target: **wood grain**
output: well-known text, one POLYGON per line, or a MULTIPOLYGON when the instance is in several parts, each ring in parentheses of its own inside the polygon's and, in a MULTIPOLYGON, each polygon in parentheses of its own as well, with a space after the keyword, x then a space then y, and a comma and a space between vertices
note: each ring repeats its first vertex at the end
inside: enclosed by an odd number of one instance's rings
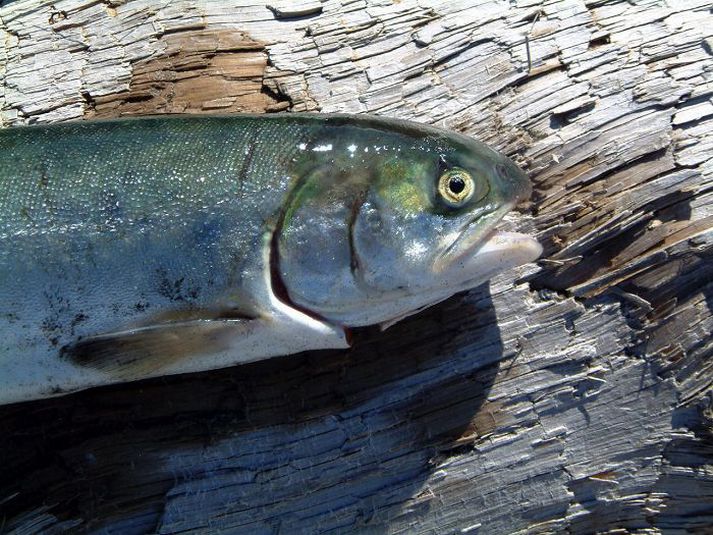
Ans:
POLYGON ((713 522, 713 157, 713 1, 599 0, 446 2, 440 0, 267 2, 12 0, 0 6, 0 117, 4 126, 122 114, 290 110, 365 112, 424 121, 472 135, 517 159, 536 185, 533 198, 503 226, 535 233, 546 247, 543 259, 385 330, 362 329, 352 350, 291 356, 225 370, 99 389, 61 398, 0 408, 0 531, 10 533, 347 533, 710 533, 713 522))

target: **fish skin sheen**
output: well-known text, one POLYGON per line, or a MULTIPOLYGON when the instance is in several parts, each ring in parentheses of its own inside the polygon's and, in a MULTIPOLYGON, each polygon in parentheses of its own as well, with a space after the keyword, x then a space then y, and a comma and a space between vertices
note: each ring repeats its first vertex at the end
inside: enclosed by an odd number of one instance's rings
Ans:
POLYGON ((0 129, 0 404, 58 395, 94 386, 170 374, 212 369, 312 349, 347 347, 345 328, 373 324, 387 325, 482 282, 499 272, 538 258, 541 246, 525 235, 494 232, 494 225, 519 201, 530 196, 529 180, 510 160, 471 138, 416 123, 358 115, 273 114, 221 116, 164 116, 19 127, 0 129))

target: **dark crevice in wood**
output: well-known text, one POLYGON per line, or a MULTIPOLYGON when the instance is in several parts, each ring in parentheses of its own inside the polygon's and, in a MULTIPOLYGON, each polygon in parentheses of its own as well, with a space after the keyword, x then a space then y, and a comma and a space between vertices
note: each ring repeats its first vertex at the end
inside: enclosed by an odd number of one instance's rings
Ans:
POLYGON ((550 117, 550 129, 556 130, 561 128, 574 121, 577 117, 593 110, 597 104, 594 100, 569 111, 561 113, 553 113, 550 117))
POLYGON ((635 225, 604 240, 597 243, 582 260, 572 265, 563 267, 550 267, 537 274, 530 282, 534 289, 549 288, 561 290, 566 290, 571 287, 582 284, 605 269, 614 269, 618 267, 611 264, 612 260, 628 249, 633 241, 645 234, 650 221, 656 218, 659 212, 664 212, 661 221, 685 221, 690 219, 691 211, 689 202, 693 196, 693 192, 683 191, 677 191, 662 197, 656 198, 639 209, 643 215, 635 225))
POLYGON ((590 40, 589 45, 589 49, 595 49, 601 46, 603 46, 611 43, 611 37, 607 34, 590 40))
POLYGON ((323 7, 316 5, 313 7, 300 8, 292 9, 280 7, 276 7, 268 4, 266 7, 272 12, 276 20, 283 21, 302 21, 311 19, 322 13, 323 7))
POLYGON ((465 46, 458 49, 453 52, 433 61, 429 64, 429 68, 434 71, 438 71, 438 68, 448 63, 452 60, 481 44, 494 40, 491 38, 483 38, 481 39, 477 39, 470 42, 465 46))
MULTIPOLYGON (((681 111, 694 106, 707 103, 711 100, 711 94, 705 94, 690 98, 686 98, 675 105, 675 109, 681 111)), ((708 112, 701 115, 700 117, 686 121, 686 122, 673 125, 673 129, 681 129, 694 128, 698 126, 708 119, 713 115, 713 112, 709 110, 708 112)))

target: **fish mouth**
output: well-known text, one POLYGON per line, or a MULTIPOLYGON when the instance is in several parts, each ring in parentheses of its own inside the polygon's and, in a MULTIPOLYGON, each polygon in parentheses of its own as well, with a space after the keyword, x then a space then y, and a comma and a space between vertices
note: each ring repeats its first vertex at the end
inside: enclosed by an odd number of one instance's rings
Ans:
POLYGON ((434 271, 444 273, 461 273, 458 279, 472 281, 486 279, 491 274, 534 261, 542 254, 542 247, 539 242, 530 236, 521 233, 501 231, 496 228, 497 223, 501 221, 502 217, 512 209, 510 205, 488 215, 489 222, 484 229, 472 229, 477 225, 482 224, 482 218, 475 218, 467 223, 456 238, 447 246, 434 264, 434 271))
POLYGON ((473 251, 472 257, 481 261, 487 259, 494 261, 498 261, 502 269, 508 269, 501 266, 505 263, 511 264, 512 267, 532 262, 538 259, 543 251, 541 244, 536 240, 530 236, 522 233, 493 230, 489 234, 486 239, 477 245, 473 251))

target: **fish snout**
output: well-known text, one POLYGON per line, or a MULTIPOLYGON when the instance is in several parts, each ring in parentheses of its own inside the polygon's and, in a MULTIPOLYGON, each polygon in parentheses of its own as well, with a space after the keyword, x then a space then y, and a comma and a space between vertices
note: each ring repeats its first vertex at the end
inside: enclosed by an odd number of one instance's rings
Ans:
POLYGON ((496 164, 495 168, 498 181, 502 189, 503 197, 507 199, 512 199, 514 204, 524 201, 529 200, 532 193, 532 185, 527 175, 514 162, 504 157, 502 162, 496 164))

